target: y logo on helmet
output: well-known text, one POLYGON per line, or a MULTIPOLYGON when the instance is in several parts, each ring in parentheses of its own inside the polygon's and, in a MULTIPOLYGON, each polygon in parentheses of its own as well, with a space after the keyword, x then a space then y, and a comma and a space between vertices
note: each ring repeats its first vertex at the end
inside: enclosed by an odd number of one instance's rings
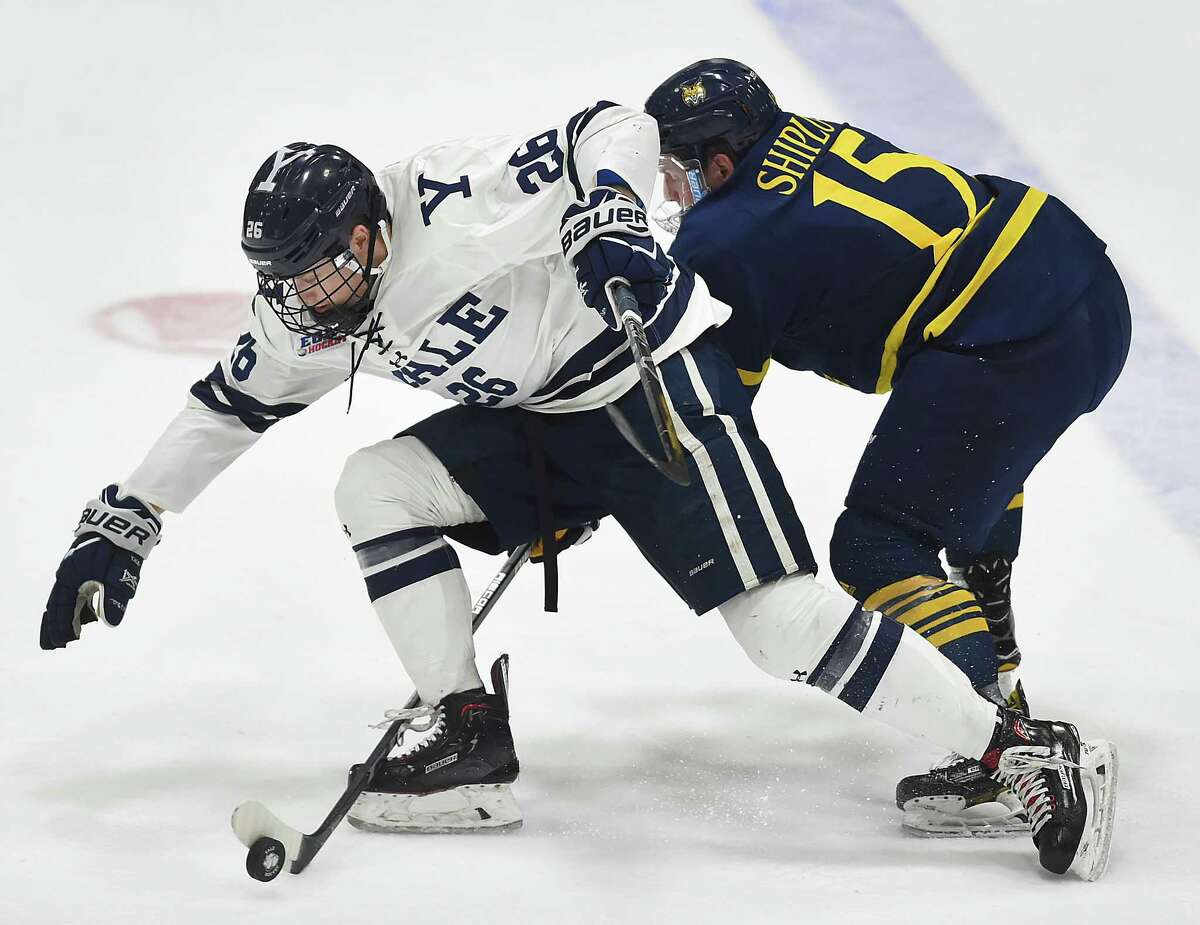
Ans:
POLYGON ((296 149, 286 146, 275 153, 271 171, 267 177, 256 186, 256 191, 271 192, 275 191, 275 179, 281 169, 288 164, 302 156, 316 150, 313 146, 296 149))
POLYGON ((707 94, 702 82, 698 79, 695 83, 683 85, 680 90, 683 102, 687 105, 694 106, 698 105, 706 99, 707 94))

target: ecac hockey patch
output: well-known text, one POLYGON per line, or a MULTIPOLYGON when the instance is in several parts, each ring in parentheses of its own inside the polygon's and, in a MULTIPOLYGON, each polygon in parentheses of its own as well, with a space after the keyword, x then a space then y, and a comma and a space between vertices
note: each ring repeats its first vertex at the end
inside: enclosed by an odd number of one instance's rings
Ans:
POLYGON ((305 356, 344 343, 346 339, 344 335, 330 338, 304 334, 301 338, 297 354, 299 356, 305 356))

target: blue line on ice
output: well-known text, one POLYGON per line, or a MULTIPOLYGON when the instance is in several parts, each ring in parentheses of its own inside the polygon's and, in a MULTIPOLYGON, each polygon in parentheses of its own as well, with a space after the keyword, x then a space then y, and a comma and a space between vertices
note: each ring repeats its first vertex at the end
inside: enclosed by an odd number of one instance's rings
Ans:
MULTIPOLYGON (((954 161, 967 168, 1013 177, 1055 192, 1042 171, 1022 149, 1018 136, 1000 121, 895 0, 860 0, 854 4, 832 0, 756 0, 757 6, 773 22, 783 40, 857 122, 888 137, 889 128, 903 124, 905 137, 925 140, 931 149, 954 152, 954 161)), ((1195 461, 1200 458, 1200 361, 1169 317, 1132 278, 1130 268, 1119 263, 1134 313, 1132 350, 1120 380, 1096 414, 1097 422, 1122 458, 1161 505, 1168 517, 1192 540, 1200 539, 1200 488, 1195 477, 1195 461)), ((827 118, 838 114, 812 113, 827 118)))

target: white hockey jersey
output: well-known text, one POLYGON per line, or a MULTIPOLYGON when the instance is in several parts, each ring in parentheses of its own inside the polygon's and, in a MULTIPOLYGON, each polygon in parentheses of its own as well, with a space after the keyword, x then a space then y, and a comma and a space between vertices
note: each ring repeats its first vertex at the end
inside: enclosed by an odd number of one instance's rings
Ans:
MULTIPOLYGON (((594 186, 623 182, 649 204, 657 170, 658 136, 655 121, 639 111, 603 102, 572 116, 565 124, 536 135, 466 139, 433 146, 376 174, 390 213, 390 261, 378 285, 373 312, 354 336, 320 339, 288 331, 262 296, 253 301, 249 328, 230 355, 193 387, 188 402, 122 489, 169 511, 180 511, 272 424, 301 410, 348 378, 353 356, 362 362, 357 371, 432 391, 463 404, 563 412, 596 408, 622 395, 639 380, 623 332, 613 332, 580 298, 572 267, 563 259, 558 228, 564 211, 594 186)), ((729 308, 711 297, 701 280, 678 270, 666 298, 647 320, 647 337, 657 361, 662 361, 729 317, 729 308)))

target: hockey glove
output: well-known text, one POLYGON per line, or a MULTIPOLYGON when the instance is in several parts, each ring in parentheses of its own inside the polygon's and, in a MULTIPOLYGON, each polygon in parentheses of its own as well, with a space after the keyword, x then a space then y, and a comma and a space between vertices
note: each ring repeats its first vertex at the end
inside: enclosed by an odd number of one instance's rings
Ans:
MULTIPOLYGON (((580 545, 587 541, 600 526, 596 520, 577 527, 555 530, 555 540, 556 548, 560 552, 570 547, 580 545)), ((530 561, 536 563, 541 562, 544 557, 543 539, 539 538, 533 542, 530 551, 530 561)))
POLYGON ((160 539, 161 522, 148 505, 131 495, 121 496, 117 485, 109 485, 99 497, 86 505, 75 533, 76 538, 57 569, 54 583, 42 617, 40 643, 42 649, 61 648, 78 639, 83 625, 100 620, 110 626, 119 625, 138 586, 143 561, 160 539))
POLYGON ((564 257, 574 265, 579 288, 585 304, 599 312, 605 323, 615 330, 621 329, 604 287, 610 280, 618 278, 628 282, 644 313, 651 315, 665 296, 674 272, 674 264, 650 234, 645 210, 628 196, 609 188, 599 187, 589 193, 587 202, 573 204, 564 214, 559 230, 564 257))

